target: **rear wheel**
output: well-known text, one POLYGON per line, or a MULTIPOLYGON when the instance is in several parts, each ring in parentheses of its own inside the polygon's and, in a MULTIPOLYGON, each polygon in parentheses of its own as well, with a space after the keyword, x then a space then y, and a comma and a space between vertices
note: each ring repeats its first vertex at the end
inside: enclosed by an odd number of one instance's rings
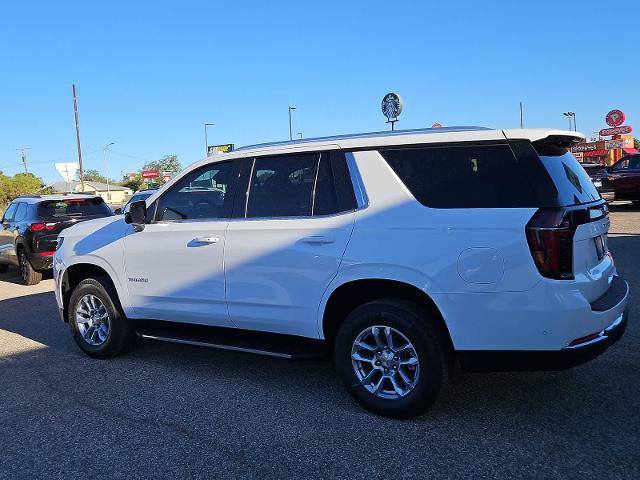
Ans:
POLYGON ((31 264, 23 248, 19 253, 19 263, 21 278, 24 285, 35 285, 39 283, 42 279, 42 273, 35 270, 31 264))
POLYGON ((68 313, 68 320, 73 337, 77 345, 89 356, 102 359, 117 356, 131 346, 135 338, 135 333, 120 308, 116 292, 110 281, 104 278, 84 279, 74 289, 69 302, 68 313))
POLYGON ((450 355, 447 341, 433 314, 412 303, 397 299, 382 299, 362 305, 349 314, 339 329, 335 346, 335 362, 338 373, 348 390, 363 407, 380 415, 399 418, 412 417, 425 411, 435 402, 448 377, 450 355))

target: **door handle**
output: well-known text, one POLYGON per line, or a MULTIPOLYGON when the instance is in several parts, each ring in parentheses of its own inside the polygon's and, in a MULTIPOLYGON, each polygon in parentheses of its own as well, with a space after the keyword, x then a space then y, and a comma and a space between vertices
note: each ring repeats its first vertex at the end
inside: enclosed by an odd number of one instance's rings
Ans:
POLYGON ((312 244, 326 244, 333 243, 334 239, 331 238, 323 235, 317 235, 315 236, 310 236, 302 238, 301 241, 305 243, 312 244))
POLYGON ((204 236, 206 237, 198 237, 193 240, 194 242, 201 243, 207 243, 211 244, 218 243, 220 239, 217 237, 204 236))

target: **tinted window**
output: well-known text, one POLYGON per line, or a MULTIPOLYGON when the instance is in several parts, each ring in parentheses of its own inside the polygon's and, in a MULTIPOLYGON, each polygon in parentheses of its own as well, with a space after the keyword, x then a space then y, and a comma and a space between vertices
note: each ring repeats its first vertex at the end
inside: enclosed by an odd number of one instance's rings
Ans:
POLYGON ((103 199, 99 197, 82 199, 75 198, 44 201, 39 203, 37 209, 38 216, 44 218, 63 218, 93 216, 91 217, 109 216, 113 214, 110 208, 105 204, 103 199))
POLYGON ((9 222, 9 221, 13 221, 14 214, 17 208, 17 203, 11 203, 5 212, 3 218, 3 220, 9 222))
POLYGON ((312 209, 312 194, 319 157, 319 153, 309 154, 292 155, 255 158, 250 184, 249 195, 247 201, 246 218, 305 216, 310 216, 312 209))
POLYGON ((543 144, 534 144, 533 144, 542 162, 552 179, 558 191, 558 201, 560 205, 566 206, 592 202, 602 198, 587 173, 582 167, 573 155, 564 148, 543 144))
POLYGON ((212 164, 192 172, 184 177, 159 199, 156 212, 156 221, 175 221, 197 219, 207 219, 228 218, 231 210, 231 204, 233 196, 231 192, 235 178, 236 166, 234 162, 222 162, 212 164))
POLYGON ((316 184, 312 215, 328 215, 351 210, 356 208, 356 201, 352 183, 345 157, 343 152, 326 152, 321 155, 316 184))
POLYGON ((384 150, 380 152, 392 168, 419 202, 427 206, 437 208, 491 208, 532 207, 538 203, 538 194, 529 177, 533 175, 545 174, 541 167, 538 172, 517 161, 508 145, 459 145, 446 147, 432 147, 384 150))
POLYGON ((20 202, 22 203, 19 203, 14 215, 14 221, 19 222, 19 221, 23 221, 27 216, 27 204, 20 202))

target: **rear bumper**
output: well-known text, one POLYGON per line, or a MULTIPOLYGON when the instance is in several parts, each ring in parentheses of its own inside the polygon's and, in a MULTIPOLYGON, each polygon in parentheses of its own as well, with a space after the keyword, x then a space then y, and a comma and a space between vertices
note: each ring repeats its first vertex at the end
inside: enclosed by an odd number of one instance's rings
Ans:
POLYGON ((46 255, 41 255, 35 252, 33 252, 27 255, 33 268, 38 271, 44 271, 52 269, 53 265, 53 260, 54 254, 46 255))
POLYGON ((568 369, 589 362, 603 353, 623 336, 628 322, 628 313, 626 309, 614 322, 587 341, 566 347, 558 351, 464 351, 458 353, 462 368, 474 371, 554 371, 568 369))

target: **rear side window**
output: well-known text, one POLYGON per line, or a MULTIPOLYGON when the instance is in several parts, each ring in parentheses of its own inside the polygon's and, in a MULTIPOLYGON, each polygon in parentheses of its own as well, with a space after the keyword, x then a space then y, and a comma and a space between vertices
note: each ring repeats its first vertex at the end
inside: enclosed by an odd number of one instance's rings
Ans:
POLYGON ((312 212, 314 216, 323 215, 328 215, 355 209, 357 205, 350 175, 348 169, 345 157, 343 152, 326 152, 321 155, 315 189, 315 193, 312 212))
POLYGON ((356 209, 356 202, 353 187, 343 152, 334 151, 330 152, 287 155, 257 158, 254 160, 246 211, 246 218, 294 217, 302 217, 328 215, 356 209))
POLYGON ((105 204, 103 199, 99 197, 83 199, 73 198, 68 199, 43 201, 38 204, 37 211, 38 216, 42 218, 65 218, 94 217, 109 216, 113 214, 110 208, 105 204))
POLYGON ((579 163, 573 155, 564 148, 552 145, 534 143, 533 145, 539 157, 552 179, 558 192, 557 201, 560 205, 565 206, 576 205, 600 200, 601 196, 585 170, 579 163))
POLYGON ((250 182, 249 198, 247 204, 246 217, 250 218, 273 217, 310 216, 312 207, 312 195, 319 154, 308 154, 265 157, 255 159, 250 182))
POLYGON ((501 208, 534 207, 539 203, 538 194, 531 181, 531 169, 517 161, 508 145, 461 145, 381 150, 381 154, 417 200, 426 206, 434 208, 501 208))
POLYGON ((27 204, 20 202, 15 212, 14 217, 14 221, 19 222, 24 220, 27 216, 27 204))

